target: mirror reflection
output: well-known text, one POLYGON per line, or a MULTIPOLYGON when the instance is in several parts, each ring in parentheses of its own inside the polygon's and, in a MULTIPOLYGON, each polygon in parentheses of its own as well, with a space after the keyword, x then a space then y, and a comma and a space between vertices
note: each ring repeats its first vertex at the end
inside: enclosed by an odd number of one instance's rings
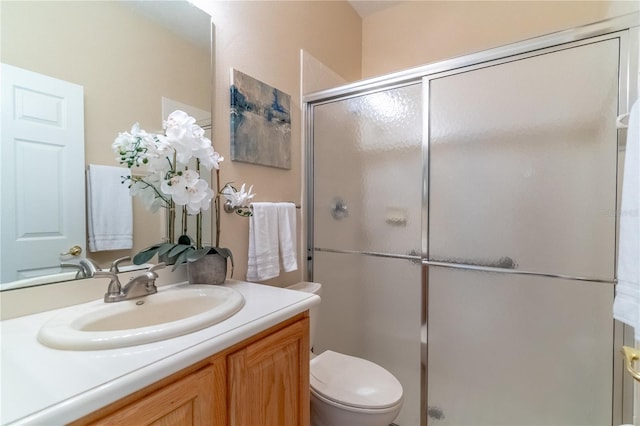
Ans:
MULTIPOLYGON (((61 281, 83 276, 87 266, 108 268, 114 260, 133 254, 166 238, 164 212, 152 214, 132 198, 132 249, 90 251, 87 241, 87 215, 85 177, 89 165, 119 166, 111 145, 120 132, 127 131, 136 123, 151 132, 162 132, 162 119, 179 108, 197 119, 201 128, 210 129, 212 80, 211 61, 211 17, 186 1, 148 2, 144 1, 78 2, 74 1, 31 1, 27 2, 2 2, 1 37, 2 86, 15 75, 25 95, 9 97, 3 95, 1 202, 0 290, 61 281), (16 114, 17 110, 28 119, 36 130, 25 133, 20 126, 7 125, 6 113, 16 114), (56 94, 57 81, 74 93, 77 105, 56 94), (45 264, 29 264, 39 256, 49 257, 45 264), (72 128, 73 133, 60 136, 60 128, 72 128), (44 142, 49 137, 59 140, 52 145, 44 142), (43 129, 52 129, 53 135, 43 136, 43 129), (74 226, 81 234, 68 236, 74 226), (60 264, 79 266, 62 268, 60 264)), ((211 241, 210 218, 204 217, 204 239, 211 241)), ((123 207, 112 204, 108 208, 120 214, 123 207)))

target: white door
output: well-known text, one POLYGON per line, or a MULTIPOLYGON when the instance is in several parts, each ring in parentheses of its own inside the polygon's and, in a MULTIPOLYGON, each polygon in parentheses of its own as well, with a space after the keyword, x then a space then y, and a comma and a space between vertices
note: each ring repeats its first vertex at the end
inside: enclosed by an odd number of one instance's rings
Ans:
POLYGON ((78 85, 8 65, 1 64, 2 110, 0 158, 1 169, 0 176, 1 204, 0 227, 1 231, 0 268, 1 282, 7 282, 60 271, 59 264, 70 256, 60 256, 71 248, 76 245, 85 250, 84 118, 83 113, 83 87, 78 85))

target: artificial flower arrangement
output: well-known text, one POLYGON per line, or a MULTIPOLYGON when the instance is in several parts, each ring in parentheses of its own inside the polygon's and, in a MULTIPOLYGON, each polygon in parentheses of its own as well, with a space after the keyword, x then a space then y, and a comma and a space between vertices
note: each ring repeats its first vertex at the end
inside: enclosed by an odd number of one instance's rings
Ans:
POLYGON ((246 207, 255 194, 251 193, 253 186, 246 192, 244 183, 238 192, 230 183, 220 189, 220 164, 224 159, 213 147, 202 128, 196 124, 196 120, 183 111, 175 110, 163 123, 164 134, 147 133, 137 123, 132 126, 131 131, 120 133, 112 145, 113 149, 118 155, 117 159, 119 163, 129 168, 140 167, 146 168, 146 174, 123 176, 122 183, 128 183, 131 195, 138 197, 149 211, 156 212, 161 208, 168 208, 168 241, 150 246, 134 256, 133 260, 135 264, 144 264, 156 255, 174 259, 174 268, 188 260, 192 262, 214 253, 230 259, 233 269, 233 257, 230 249, 219 247, 220 239, 220 195, 228 199, 227 204, 240 216, 251 216, 250 210, 246 207), (208 210, 213 200, 214 204, 216 234, 214 247, 203 247, 202 242, 202 212, 208 210), (216 193, 212 190, 207 181, 201 177, 200 172, 202 166, 208 171, 216 170, 216 193), (182 206, 182 231, 177 243, 175 241, 176 206, 182 206), (195 242, 187 234, 187 215, 196 215, 196 238, 195 242))

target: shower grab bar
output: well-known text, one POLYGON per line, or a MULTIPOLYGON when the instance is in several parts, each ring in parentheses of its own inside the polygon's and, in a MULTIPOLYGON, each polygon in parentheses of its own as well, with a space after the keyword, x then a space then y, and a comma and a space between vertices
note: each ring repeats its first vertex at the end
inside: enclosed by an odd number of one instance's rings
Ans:
POLYGON ((482 260, 452 259, 448 260, 444 259, 429 259, 428 262, 438 262, 444 264, 448 264, 465 265, 481 267, 493 268, 508 269, 517 269, 517 264, 511 257, 507 256, 503 256, 497 260, 489 261, 482 260))
POLYGON ((519 270, 515 269, 518 265, 509 257, 504 257, 491 264, 496 265, 508 266, 507 267, 489 266, 482 264, 451 263, 442 261, 421 259, 420 255, 413 251, 407 255, 385 253, 379 252, 364 251, 337 249, 333 249, 314 247, 312 251, 342 254, 353 254, 396 259, 408 260, 415 263, 420 263, 425 266, 431 266, 444 267, 453 269, 468 270, 480 272, 490 272, 544 277, 571 280, 602 283, 615 285, 618 281, 598 278, 582 277, 567 275, 519 270))
POLYGON ((564 279, 569 280, 583 281, 603 283, 615 285, 618 281, 614 279, 612 280, 597 278, 583 277, 567 275, 538 272, 520 270, 509 268, 495 267, 469 264, 455 263, 427 260, 422 260, 422 264, 428 266, 433 266, 464 270, 470 270, 480 272, 489 272, 522 275, 564 279))
POLYGON ((337 249, 333 249, 314 247, 312 251, 321 252, 333 253, 344 254, 349 254, 366 255, 370 256, 387 258, 408 260, 417 263, 421 263, 421 256, 414 254, 413 250, 410 254, 406 255, 367 251, 347 250, 337 249))

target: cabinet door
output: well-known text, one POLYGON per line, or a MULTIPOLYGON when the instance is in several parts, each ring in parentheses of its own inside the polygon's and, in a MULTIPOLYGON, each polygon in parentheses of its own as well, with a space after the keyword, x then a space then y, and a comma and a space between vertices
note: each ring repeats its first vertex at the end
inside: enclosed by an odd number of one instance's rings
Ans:
POLYGON ((309 339, 308 335, 309 319, 305 318, 232 354, 228 358, 229 388, 229 425, 246 425, 258 426, 262 425, 297 426, 309 424, 309 339))
POLYGON ((202 369, 147 396, 93 423, 95 425, 125 425, 186 426, 207 425, 211 424, 213 400, 214 366, 202 369))

